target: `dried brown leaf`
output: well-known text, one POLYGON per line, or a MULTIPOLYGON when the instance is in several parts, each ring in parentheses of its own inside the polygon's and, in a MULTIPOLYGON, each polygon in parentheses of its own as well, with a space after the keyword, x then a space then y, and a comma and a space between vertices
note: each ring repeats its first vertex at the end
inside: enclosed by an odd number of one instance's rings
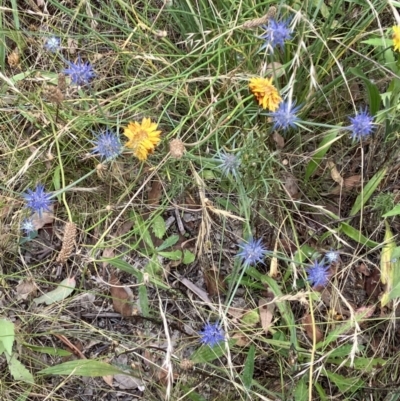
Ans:
POLYGON ((343 179, 343 188, 341 186, 335 187, 330 193, 334 195, 336 195, 340 194, 343 189, 349 190, 353 189, 352 188, 360 186, 361 182, 361 175, 354 175, 343 179))
POLYGON ((248 346, 251 342, 252 341, 248 337, 243 334, 239 333, 235 333, 232 337, 235 341, 236 339, 235 345, 242 347, 244 347, 248 346))
MULTIPOLYGON (((115 249, 110 247, 111 248, 105 248, 102 254, 102 258, 106 259, 110 259, 114 258, 115 254, 115 249)), ((103 269, 105 269, 108 265, 109 264, 107 261, 103 261, 102 264, 103 269)))
POLYGON ((319 327, 314 324, 315 325, 313 325, 312 318, 310 314, 305 314, 302 319, 302 323, 308 337, 312 342, 313 340, 313 328, 314 326, 315 331, 315 335, 316 343, 320 342, 323 338, 323 334, 319 328, 319 327))
POLYGON ((53 223, 54 219, 54 212, 53 214, 54 205, 50 205, 49 207, 49 211, 43 211, 40 217, 38 213, 34 213, 31 218, 32 223, 36 231, 42 228, 47 224, 49 224, 53 223))
POLYGON ((76 40, 71 38, 68 38, 67 43, 68 52, 72 55, 75 54, 78 47, 78 44, 76 40))
POLYGON ((107 375, 102 377, 105 383, 109 385, 111 387, 113 387, 113 380, 114 376, 112 375, 107 375))
POLYGON ((268 303, 268 299, 260 298, 259 303, 259 309, 260 313, 261 325, 265 333, 266 334, 267 334, 272 322, 275 308, 275 304, 273 303, 268 303))
POLYGON ((148 195, 148 202, 146 202, 150 205, 159 205, 162 194, 162 184, 159 180, 155 179, 152 183, 151 189, 149 190, 148 195))
POLYGON ((20 280, 16 288, 16 296, 17 300, 25 300, 32 297, 35 297, 37 293, 38 288, 34 280, 30 278, 26 279, 20 280))
POLYGON ((344 182, 344 180, 342 176, 340 174, 336 166, 332 161, 328 161, 327 164, 328 169, 330 170, 331 178, 340 185, 342 186, 344 182))
POLYGON ((204 277, 206 288, 210 296, 214 296, 225 292, 226 290, 226 285, 224 281, 224 277, 222 276, 220 270, 214 267, 212 267, 208 269, 205 269, 204 273, 204 277))
POLYGON ((113 307, 115 311, 119 313, 123 316, 132 316, 133 312, 133 307, 132 303, 133 299, 133 294, 130 288, 125 286, 121 286, 121 283, 115 275, 111 275, 110 282, 110 291, 113 302, 113 307))
POLYGON ((357 272, 361 273, 362 274, 367 277, 369 277, 371 274, 368 268, 365 263, 361 262, 356 268, 357 272))
POLYGON ((283 149, 285 145, 285 141, 283 137, 276 131, 273 132, 272 138, 276 144, 277 149, 283 149))
POLYGON ((291 174, 290 173, 286 173, 284 177, 284 188, 288 195, 292 198, 296 199, 299 195, 299 191, 297 181, 295 177, 291 174))

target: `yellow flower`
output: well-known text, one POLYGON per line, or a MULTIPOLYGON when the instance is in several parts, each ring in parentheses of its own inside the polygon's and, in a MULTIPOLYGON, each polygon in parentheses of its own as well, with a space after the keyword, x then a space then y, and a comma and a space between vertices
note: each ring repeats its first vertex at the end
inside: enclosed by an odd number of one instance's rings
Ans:
POLYGON ((393 29, 393 33, 392 38, 393 39, 394 51, 400 51, 400 26, 395 26, 391 29, 393 29))
POLYGON ((270 111, 274 111, 278 108, 279 104, 282 100, 277 89, 272 85, 272 76, 270 79, 258 77, 250 79, 249 88, 254 95, 260 106, 261 106, 265 109, 269 109, 270 111))
POLYGON ((140 160, 146 160, 149 154, 153 153, 155 147, 160 141, 160 137, 161 131, 157 130, 157 123, 151 122, 150 118, 143 118, 142 123, 134 122, 130 122, 124 130, 124 135, 128 138, 128 142, 124 143, 126 147, 132 149, 135 156, 140 160))

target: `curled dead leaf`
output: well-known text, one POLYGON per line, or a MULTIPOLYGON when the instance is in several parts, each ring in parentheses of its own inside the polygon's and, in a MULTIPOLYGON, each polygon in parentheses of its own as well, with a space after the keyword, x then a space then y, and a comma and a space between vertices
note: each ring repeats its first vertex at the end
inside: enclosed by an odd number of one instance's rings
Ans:
POLYGON ((31 297, 35 297, 37 293, 38 288, 34 280, 30 278, 26 279, 20 280, 16 288, 16 296, 17 300, 25 300, 31 297))
POLYGON ((299 190, 296 178, 291 174, 287 172, 284 176, 284 188, 288 195, 292 198, 297 199, 299 196, 299 190))
POLYGON ((361 175, 355 175, 343 179, 343 188, 340 186, 333 188, 330 192, 330 194, 335 195, 339 195, 343 189, 347 190, 347 191, 352 189, 361 185, 361 175))
POLYGON ((260 298, 259 303, 259 310, 261 322, 261 325, 265 333, 266 334, 267 334, 269 329, 271 326, 273 318, 275 308, 275 304, 273 303, 268 303, 268 299, 260 298))
POLYGON ((133 295, 132 291, 129 287, 125 286, 121 286, 121 283, 115 275, 112 275, 110 279, 110 292, 112 297, 114 310, 119 313, 123 316, 132 316, 133 312, 133 305, 132 303, 133 299, 133 295))
POLYGON ((276 131, 273 132, 272 138, 276 144, 277 149, 283 149, 285 145, 285 141, 283 137, 276 131))
POLYGON ((302 321, 303 326, 306 332, 308 338, 312 341, 313 341, 314 331, 315 329, 315 339, 316 343, 320 342, 323 338, 323 334, 317 325, 313 324, 312 318, 310 314, 307 314, 303 316, 302 321))
POLYGON ((330 170, 331 178, 340 185, 342 186, 344 182, 344 180, 342 176, 340 174, 336 166, 332 161, 328 161, 327 164, 328 169, 330 170))
POLYGON ((225 292, 226 290, 226 285, 224 281, 224 279, 219 270, 213 266, 214 267, 208 268, 210 269, 205 269, 204 273, 204 277, 205 283, 208 293, 210 296, 214 296, 225 292))

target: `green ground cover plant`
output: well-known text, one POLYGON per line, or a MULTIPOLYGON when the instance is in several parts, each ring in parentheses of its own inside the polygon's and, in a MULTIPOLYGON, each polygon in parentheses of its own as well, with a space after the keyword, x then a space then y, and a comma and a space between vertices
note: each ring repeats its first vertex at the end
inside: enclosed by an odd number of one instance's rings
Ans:
POLYGON ((31 0, 24 2, 0 0, 0 399, 9 400, 264 400, 395 400, 399 399, 400 277, 398 153, 400 78, 400 3, 393 0, 282 1, 168 0, 133 1, 119 0, 31 0))

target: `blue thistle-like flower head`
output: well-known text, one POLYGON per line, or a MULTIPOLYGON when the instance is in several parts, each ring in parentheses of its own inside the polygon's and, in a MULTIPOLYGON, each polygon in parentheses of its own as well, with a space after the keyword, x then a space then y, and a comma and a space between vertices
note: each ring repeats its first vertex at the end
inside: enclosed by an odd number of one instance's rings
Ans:
POLYGON ((34 212, 34 213, 38 213, 39 217, 43 216, 42 215, 43 211, 50 211, 51 200, 50 197, 52 196, 44 191, 44 185, 38 184, 34 190, 28 189, 26 193, 22 195, 26 202, 26 206, 34 212))
POLYGON ((53 53, 57 52, 60 48, 60 44, 61 44, 60 38, 55 37, 51 37, 47 39, 45 44, 44 47, 49 51, 53 53))
POLYGON ((233 174, 236 178, 241 162, 241 160, 239 156, 232 153, 227 153, 223 151, 220 151, 217 156, 216 160, 217 160, 219 164, 218 166, 221 170, 224 175, 233 174))
POLYGON ((276 111, 266 114, 272 118, 273 122, 273 129, 281 129, 285 131, 290 128, 297 128, 296 122, 300 120, 299 119, 296 114, 299 110, 301 106, 297 106, 293 103, 288 101, 282 101, 279 105, 278 109, 276 111))
POLYGON ((225 339, 225 333, 221 326, 217 323, 211 324, 207 322, 203 329, 199 333, 201 337, 200 341, 204 344, 208 345, 212 347, 225 339))
POLYGON ((118 157, 122 153, 123 149, 120 139, 117 134, 107 129, 103 132, 97 134, 95 140, 92 142, 95 146, 92 153, 98 155, 107 161, 112 160, 118 157))
POLYGON ((374 130, 373 119, 374 119, 369 113, 366 107, 364 110, 360 109, 360 112, 353 117, 349 117, 350 121, 351 121, 351 125, 346 128, 351 131, 351 135, 352 139, 356 140, 360 140, 365 137, 369 136, 374 130))
POLYGON ((91 79, 95 76, 95 74, 91 65, 89 62, 82 62, 80 56, 79 56, 76 64, 72 62, 65 60, 68 64, 69 68, 63 70, 63 73, 70 76, 72 83, 81 86, 88 84, 91 79))
POLYGON ((265 256, 268 252, 261 243, 261 239, 255 240, 251 238, 248 242, 244 242, 239 245, 240 249, 241 249, 237 256, 242 259, 242 264, 246 267, 253 265, 257 263, 262 263, 265 256))
POLYGON ((330 251, 325 254, 325 258, 329 264, 330 263, 337 262, 339 257, 339 252, 335 251, 331 249, 330 251))
POLYGON ((36 229, 31 218, 27 219, 24 219, 21 225, 21 230, 22 230, 28 235, 36 231, 36 229))
POLYGON ((273 50, 278 46, 282 48, 284 47, 284 42, 292 38, 292 30, 289 25, 291 19, 289 18, 285 20, 278 21, 273 18, 268 20, 268 24, 262 27, 267 31, 260 38, 265 40, 265 44, 261 47, 260 51, 265 48, 273 50))
POLYGON ((311 286, 315 287, 318 286, 324 286, 328 283, 329 277, 329 266, 324 265, 322 262, 315 261, 310 267, 306 269, 307 275, 308 275, 307 279, 311 286))

